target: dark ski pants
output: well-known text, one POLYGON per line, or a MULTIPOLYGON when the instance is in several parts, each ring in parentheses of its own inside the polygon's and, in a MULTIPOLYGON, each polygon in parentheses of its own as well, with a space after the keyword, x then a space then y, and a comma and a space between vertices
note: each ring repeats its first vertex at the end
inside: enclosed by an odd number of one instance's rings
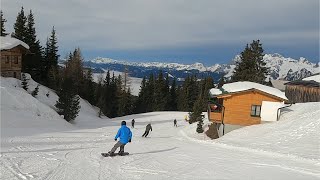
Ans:
POLYGON ((114 146, 109 153, 114 153, 118 147, 120 147, 120 151, 118 152, 124 152, 124 148, 125 144, 122 144, 119 140, 114 146))
POLYGON ((143 135, 141 136, 143 137, 147 137, 149 133, 149 131, 145 131, 143 135))

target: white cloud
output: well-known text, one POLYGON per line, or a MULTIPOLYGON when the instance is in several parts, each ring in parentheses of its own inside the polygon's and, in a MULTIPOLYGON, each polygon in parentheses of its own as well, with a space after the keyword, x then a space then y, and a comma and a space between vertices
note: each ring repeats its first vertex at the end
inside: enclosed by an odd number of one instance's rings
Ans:
POLYGON ((2 0, 1 7, 7 20, 6 28, 11 32, 17 14, 23 4, 26 14, 31 8, 35 15, 37 32, 43 43, 50 33, 52 26, 56 27, 60 47, 71 49, 76 46, 88 49, 125 50, 167 48, 174 47, 197 46, 212 44, 243 42, 247 43, 254 39, 262 39, 270 44, 278 42, 291 43, 295 40, 311 41, 319 37, 319 0, 310 0, 306 1, 300 0, 266 0, 262 1, 250 0, 227 0, 223 1, 213 0, 203 0, 199 1, 189 0, 128 0, 116 1, 106 0, 102 1, 96 0, 57 0, 53 1, 45 0, 22 1, 18 0, 2 0))

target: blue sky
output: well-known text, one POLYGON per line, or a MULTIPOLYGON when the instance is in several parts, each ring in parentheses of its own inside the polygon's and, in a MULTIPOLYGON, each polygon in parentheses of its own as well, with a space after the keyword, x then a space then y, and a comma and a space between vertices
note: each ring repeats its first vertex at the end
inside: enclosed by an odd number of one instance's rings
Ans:
POLYGON ((223 1, 215 0, 124 0, 120 1, 106 0, 67 0, 58 0, 54 1, 44 0, 23 1, 19 0, 2 0, 0 5, 7 20, 6 26, 7 32, 12 32, 16 16, 22 6, 24 6, 26 14, 31 8, 35 16, 37 34, 43 45, 53 26, 57 29, 59 51, 62 57, 75 48, 80 47, 86 60, 96 57, 107 57, 117 59, 125 59, 133 61, 160 61, 186 63, 202 62, 207 65, 212 65, 216 63, 227 63, 244 49, 245 45, 253 40, 260 39, 266 53, 279 53, 286 57, 298 58, 303 56, 313 62, 319 62, 319 0, 259 0, 227 0, 223 1))

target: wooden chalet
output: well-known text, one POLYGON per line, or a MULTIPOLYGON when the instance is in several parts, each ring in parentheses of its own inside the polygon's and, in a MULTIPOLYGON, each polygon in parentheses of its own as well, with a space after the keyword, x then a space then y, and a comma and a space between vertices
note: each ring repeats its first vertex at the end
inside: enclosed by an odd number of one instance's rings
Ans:
MULTIPOLYGON (((263 101, 272 102, 283 102, 288 101, 283 92, 278 89, 251 82, 236 82, 232 83, 226 84, 219 89, 212 88, 209 93, 210 99, 208 105, 208 116, 209 120, 215 123, 219 129, 222 124, 223 126, 223 130, 228 132, 234 129, 245 126, 261 123, 261 109, 263 101)), ((222 135, 227 132, 220 132, 222 135)))
POLYGON ((313 76, 300 80, 289 82, 285 84, 286 86, 285 93, 288 98, 290 102, 295 103, 314 102, 320 102, 320 75, 318 74, 313 76))
POLYGON ((28 53, 29 51, 29 46, 25 43, 15 38, 14 38, 7 36, 5 37, 0 37, 1 45, 0 50, 1 48, 1 76, 6 77, 13 77, 19 79, 21 79, 22 56, 22 55, 28 53))

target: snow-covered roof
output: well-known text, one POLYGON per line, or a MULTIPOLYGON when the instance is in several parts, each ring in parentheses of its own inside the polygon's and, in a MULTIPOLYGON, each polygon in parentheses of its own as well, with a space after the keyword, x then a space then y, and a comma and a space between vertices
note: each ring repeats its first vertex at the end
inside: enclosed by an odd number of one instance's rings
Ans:
POLYGON ((285 93, 275 88, 267 86, 252 82, 244 81, 240 81, 242 82, 237 82, 225 84, 222 86, 222 90, 214 88, 210 89, 209 93, 213 96, 222 94, 224 90, 225 91, 228 93, 240 92, 243 91, 251 89, 256 89, 261 91, 275 96, 283 99, 287 100, 287 98, 285 95, 285 93))
POLYGON ((29 46, 27 44, 20 40, 9 36, 4 36, 6 37, 0 36, 0 41, 1 43, 0 50, 6 50, 11 49, 19 45, 20 45, 26 48, 27 49, 29 49, 29 46))
POLYGON ((222 94, 222 91, 221 90, 216 88, 211 88, 213 89, 209 89, 211 90, 209 91, 211 95, 217 95, 222 94))
POLYGON ((320 74, 312 76, 302 79, 302 80, 307 81, 308 81, 312 80, 320 83, 320 74))
POLYGON ((273 87, 282 91, 284 91, 286 86, 285 83, 287 83, 290 81, 280 80, 273 80, 271 79, 270 81, 273 87))

